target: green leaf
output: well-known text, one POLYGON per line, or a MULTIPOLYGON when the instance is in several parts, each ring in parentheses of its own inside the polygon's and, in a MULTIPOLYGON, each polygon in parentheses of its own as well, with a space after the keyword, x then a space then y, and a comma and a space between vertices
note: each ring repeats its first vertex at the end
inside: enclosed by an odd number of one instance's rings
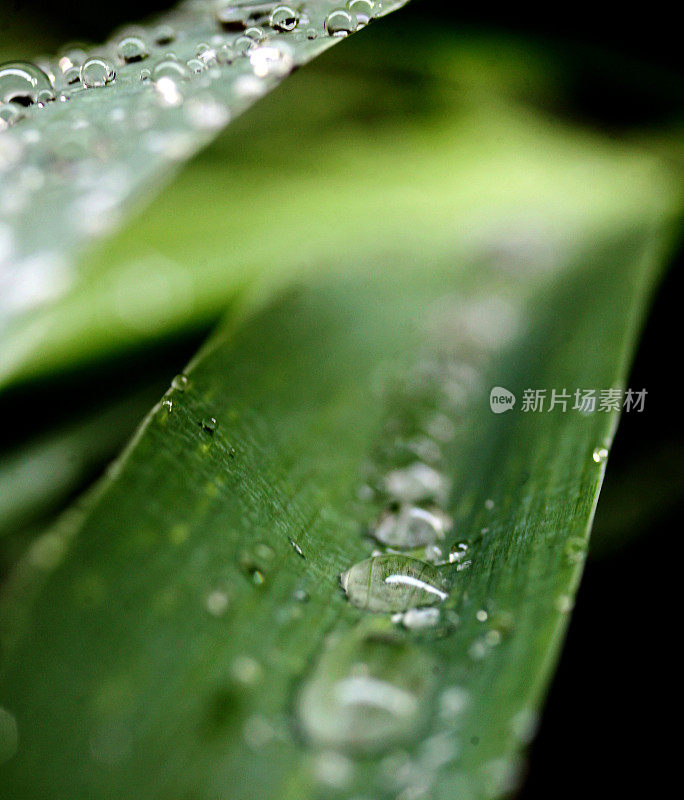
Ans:
MULTIPOLYGON (((653 159, 562 129, 503 104, 478 105, 459 116, 435 116, 429 135, 407 125, 377 148, 355 139, 355 182, 340 180, 350 161, 307 183, 296 210, 258 220, 282 234, 271 246, 311 265, 298 285, 267 304, 263 285, 250 292, 191 365, 186 386, 169 390, 106 479, 54 529, 35 543, 7 585, 0 609, 4 653, 0 686, 6 753, 16 751, 0 772, 0 796, 26 798, 121 797, 208 798, 407 796, 495 797, 516 785, 520 748, 530 739, 571 607, 617 414, 521 410, 524 389, 623 388, 637 330, 664 258, 680 199, 673 178, 653 159), (421 571, 401 554, 368 571, 372 592, 388 577, 428 580, 449 591, 437 614, 392 617, 347 602, 338 576, 368 558, 378 544, 365 534, 384 520, 391 494, 429 500, 447 533, 439 545, 446 563, 421 571), (502 386, 519 398, 512 412, 492 414, 488 392, 502 386), (310 220, 326 222, 327 246, 320 244, 310 220)), ((223 221, 219 209, 193 236, 214 230, 223 221)), ((410 557, 426 562, 437 555, 416 544, 410 557)), ((190 254, 190 236, 173 247, 190 254)))
MULTIPOLYGON (((305 10, 295 9, 285 25, 272 15, 276 2, 193 0, 149 24, 125 31, 97 48, 68 47, 57 57, 39 60, 39 64, 15 61, 0 64, 0 330, 11 337, 20 326, 25 335, 38 325, 43 309, 74 293, 83 277, 73 263, 75 253, 118 227, 127 215, 140 211, 146 199, 233 119, 281 82, 287 75, 355 30, 401 6, 406 0, 390 0, 376 7, 370 18, 339 10, 336 0, 310 0, 305 10), (337 24, 329 22, 333 14, 347 20, 337 24)), ((16 367, 16 354, 11 347, 1 363, 4 374, 16 367)))

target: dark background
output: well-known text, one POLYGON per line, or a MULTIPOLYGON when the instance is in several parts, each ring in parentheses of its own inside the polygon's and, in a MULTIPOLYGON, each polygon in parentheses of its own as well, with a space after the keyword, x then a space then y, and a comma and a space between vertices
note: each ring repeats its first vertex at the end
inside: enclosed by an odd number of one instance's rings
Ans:
MULTIPOLYGON (((633 370, 629 386, 648 389, 645 413, 624 415, 611 457, 596 523, 595 538, 557 674, 553 682, 538 738, 532 748, 529 771, 520 800, 615 797, 624 798, 667 795, 679 784, 679 765, 674 755, 675 727, 668 724, 679 678, 679 560, 674 553, 684 517, 684 484, 681 461, 684 432, 681 413, 680 338, 682 244, 672 269, 656 299, 633 370)), ((624 5, 611 13, 588 7, 554 4, 541 11, 512 4, 467 10, 433 0, 417 0, 402 12, 405 26, 416 22, 471 30, 504 32, 548 46, 563 65, 564 85, 555 112, 617 137, 670 124, 684 112, 680 33, 666 4, 651 4, 631 11, 624 5)), ((72 0, 68 3, 15 2, 11 15, 53 15, 56 36, 65 40, 101 39, 121 24, 168 6, 164 0, 124 0, 100 5, 88 0, 72 0)), ((193 339, 153 357, 170 375, 178 369, 197 345, 193 339)), ((20 428, 31 410, 16 396, 4 408, 20 428)), ((73 381, 55 387, 55 415, 60 413, 59 396, 73 397, 73 381)), ((117 383, 116 369, 101 378, 117 383)), ((148 366, 144 358, 138 367, 143 376, 148 366)), ((125 365, 130 382, 131 360, 125 365)))

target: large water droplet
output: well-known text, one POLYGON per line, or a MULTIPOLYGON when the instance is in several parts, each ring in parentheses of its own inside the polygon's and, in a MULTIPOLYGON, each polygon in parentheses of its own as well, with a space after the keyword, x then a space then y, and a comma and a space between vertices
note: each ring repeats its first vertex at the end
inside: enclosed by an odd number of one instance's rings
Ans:
POLYGON ((304 686, 297 704, 298 718, 305 733, 315 745, 362 753, 382 751, 414 735, 424 723, 433 684, 432 662, 428 656, 401 639, 378 635, 357 628, 342 635, 330 639, 313 673, 304 686))
POLYGON ((32 63, 15 61, 17 62, 8 62, 0 65, 0 102, 5 103, 11 102, 26 106, 36 103, 42 91, 54 98, 54 90, 47 75, 39 67, 32 63))
POLYGON ((433 605, 443 601, 448 597, 445 579, 437 568, 413 558, 398 554, 392 554, 373 557, 359 562, 343 573, 340 578, 341 584, 350 602, 357 607, 370 611, 385 612, 405 611, 410 608, 433 605))
POLYGON ((391 547, 406 548, 412 548, 432 544, 444 538, 445 532, 452 526, 449 518, 438 510, 428 510, 415 506, 404 506, 396 513, 386 513, 370 533, 376 540, 391 547))

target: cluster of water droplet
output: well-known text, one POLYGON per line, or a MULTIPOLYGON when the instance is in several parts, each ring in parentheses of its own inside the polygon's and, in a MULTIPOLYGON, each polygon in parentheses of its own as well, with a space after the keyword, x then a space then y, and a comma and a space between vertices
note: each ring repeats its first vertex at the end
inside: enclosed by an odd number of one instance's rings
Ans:
POLYGON ((156 22, 124 29, 98 48, 76 43, 65 47, 54 57, 39 57, 31 63, 17 61, 0 64, 0 324, 70 290, 77 275, 62 254, 83 240, 109 232, 123 215, 126 201, 138 186, 147 186, 168 171, 169 164, 189 157, 222 127, 300 65, 337 40, 404 2, 389 0, 384 7, 374 0, 350 0, 345 7, 337 0, 312 0, 296 5, 258 0, 188 0, 156 22))

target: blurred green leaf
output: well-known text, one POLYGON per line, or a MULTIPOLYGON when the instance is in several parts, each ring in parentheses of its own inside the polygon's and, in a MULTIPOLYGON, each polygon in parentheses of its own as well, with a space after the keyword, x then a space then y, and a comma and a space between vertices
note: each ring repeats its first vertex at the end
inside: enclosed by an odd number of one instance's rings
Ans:
MULTIPOLYGON (((73 263, 75 253, 120 226, 125 217, 140 212, 146 199, 225 126, 297 68, 363 25, 363 20, 337 7, 336 0, 309 0, 306 11, 294 10, 284 25, 270 15, 276 4, 244 1, 218 4, 212 0, 191 0, 146 25, 115 34, 110 41, 95 48, 74 45, 62 50, 59 55, 32 63, 13 61, 0 65, 0 229, 0 333, 16 340, 2 357, 0 382, 24 368, 25 348, 33 349, 43 309, 79 291, 80 276, 73 263), (330 22, 336 11, 346 19, 346 25, 330 22)), ((365 19, 367 23, 400 7, 406 0, 387 0, 365 19)), ((122 297, 115 286, 113 302, 133 307, 136 295, 122 297)), ((145 284, 154 283, 154 267, 145 284)))
POLYGON ((227 287, 246 283, 235 311, 189 367, 187 386, 169 390, 109 475, 83 502, 34 544, 6 587, 0 610, 3 650, 0 703, 18 731, 15 754, 0 770, 0 797, 25 798, 121 797, 202 798, 409 796, 495 797, 514 788, 519 772, 518 750, 532 737, 543 692, 571 609, 604 468, 617 417, 613 413, 521 412, 523 390, 623 387, 639 323, 660 270, 680 204, 677 181, 656 160, 530 115, 512 103, 438 91, 429 80, 414 82, 415 115, 401 114, 411 82, 388 88, 384 76, 346 77, 339 107, 325 101, 330 84, 311 74, 299 77, 267 112, 295 108, 301 127, 260 138, 259 116, 232 134, 243 147, 243 166, 226 165, 227 138, 220 141, 103 256, 77 298, 35 321, 44 361, 22 357, 25 374, 137 338, 144 324, 150 337, 223 306, 227 287), (351 606, 339 587, 339 573, 369 556, 374 546, 365 534, 385 508, 387 482, 418 457, 430 463, 450 489, 440 506, 455 522, 441 548, 460 542, 468 555, 440 568, 452 588, 436 627, 417 631, 351 606), (110 301, 121 265, 146 258, 149 283, 141 282, 139 312, 115 313, 110 301), (516 410, 499 416, 489 410, 490 387, 504 386, 519 397, 516 410), (372 701, 357 694, 365 675, 385 687, 372 701), (334 687, 348 678, 357 693, 351 699, 334 687), (183 204, 183 225, 162 225, 183 204), (296 288, 269 300, 295 273, 296 288), (159 285, 165 299, 154 312, 159 285))

